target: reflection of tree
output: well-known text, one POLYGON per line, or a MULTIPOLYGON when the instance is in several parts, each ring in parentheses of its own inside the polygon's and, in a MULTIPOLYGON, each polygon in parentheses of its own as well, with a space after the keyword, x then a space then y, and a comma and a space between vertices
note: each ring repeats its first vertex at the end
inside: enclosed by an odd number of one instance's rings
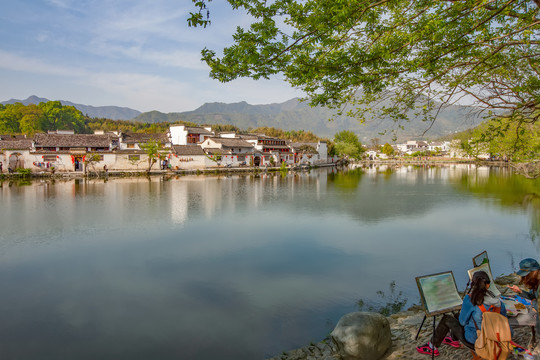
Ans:
POLYGON ((487 176, 479 176, 475 173, 462 175, 461 181, 457 183, 459 190, 484 198, 494 198, 499 200, 500 207, 527 210, 531 215, 531 224, 530 233, 532 241, 536 243, 540 246, 540 180, 530 179, 516 175, 509 171, 500 171, 500 169, 492 168, 487 176))
POLYGON ((359 299, 356 304, 359 311, 365 311, 376 312, 381 314, 387 316, 401 312, 404 308, 407 303, 408 299, 404 297, 402 291, 396 292, 396 285, 395 281, 392 281, 389 286, 389 293, 387 294, 380 290, 376 292, 379 300, 374 302, 362 299, 359 299))
POLYGON ((362 169, 359 168, 345 172, 340 171, 336 173, 332 173, 328 175, 328 182, 333 183, 337 189, 350 190, 355 189, 359 186, 362 176, 364 173, 362 169))

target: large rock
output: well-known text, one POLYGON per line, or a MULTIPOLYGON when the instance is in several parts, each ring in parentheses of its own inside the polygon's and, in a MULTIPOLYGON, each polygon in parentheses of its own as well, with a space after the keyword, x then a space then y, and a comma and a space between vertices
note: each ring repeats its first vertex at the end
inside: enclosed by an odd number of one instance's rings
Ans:
POLYGON ((380 359, 392 345, 391 332, 388 320, 382 314, 366 312, 355 312, 344 315, 333 330, 331 336, 337 347, 340 355, 345 360, 376 360, 380 359))

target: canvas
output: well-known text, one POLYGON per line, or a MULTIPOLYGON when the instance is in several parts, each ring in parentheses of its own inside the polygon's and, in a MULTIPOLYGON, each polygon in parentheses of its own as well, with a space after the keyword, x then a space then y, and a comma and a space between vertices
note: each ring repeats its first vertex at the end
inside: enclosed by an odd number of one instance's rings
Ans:
POLYGON ((473 257, 473 266, 476 267, 477 267, 484 264, 489 263, 489 259, 487 253, 487 251, 483 251, 483 252, 473 257))
POLYGON ((495 287, 494 281, 489 264, 489 262, 483 264, 472 269, 468 270, 469 279, 472 280, 473 275, 478 271, 482 271, 486 272, 489 277, 492 284, 494 284, 488 289, 496 296, 500 296, 501 294, 497 287, 496 285, 495 287))
POLYGON ((416 278, 417 283, 425 313, 429 316, 447 312, 459 309, 462 304, 462 300, 458 292, 453 273, 451 271, 441 273, 423 276, 416 278))

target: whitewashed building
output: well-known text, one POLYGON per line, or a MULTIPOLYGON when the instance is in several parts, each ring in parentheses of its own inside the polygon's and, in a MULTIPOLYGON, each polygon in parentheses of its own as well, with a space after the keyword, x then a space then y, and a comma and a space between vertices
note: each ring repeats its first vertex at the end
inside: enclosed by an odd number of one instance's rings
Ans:
POLYGON ((215 136, 210 127, 192 127, 181 125, 176 125, 169 128, 172 145, 194 145, 202 143, 207 138, 215 136))

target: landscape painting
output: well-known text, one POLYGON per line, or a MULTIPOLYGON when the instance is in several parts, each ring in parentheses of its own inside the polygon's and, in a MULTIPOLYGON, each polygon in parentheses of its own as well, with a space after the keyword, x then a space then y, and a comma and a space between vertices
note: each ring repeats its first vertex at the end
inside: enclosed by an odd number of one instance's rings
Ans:
POLYGON ((429 316, 451 311, 459 309, 463 303, 458 291, 452 271, 423 276, 416 278, 417 283, 425 313, 429 316))
MULTIPOLYGON (((471 281, 475 273, 479 271, 483 271, 487 273, 492 284, 494 281, 489 264, 489 262, 487 262, 483 264, 472 269, 468 270, 468 271, 469 278, 471 281)), ((492 286, 488 289, 496 296, 500 296, 501 294, 497 287, 496 286, 492 286)))

